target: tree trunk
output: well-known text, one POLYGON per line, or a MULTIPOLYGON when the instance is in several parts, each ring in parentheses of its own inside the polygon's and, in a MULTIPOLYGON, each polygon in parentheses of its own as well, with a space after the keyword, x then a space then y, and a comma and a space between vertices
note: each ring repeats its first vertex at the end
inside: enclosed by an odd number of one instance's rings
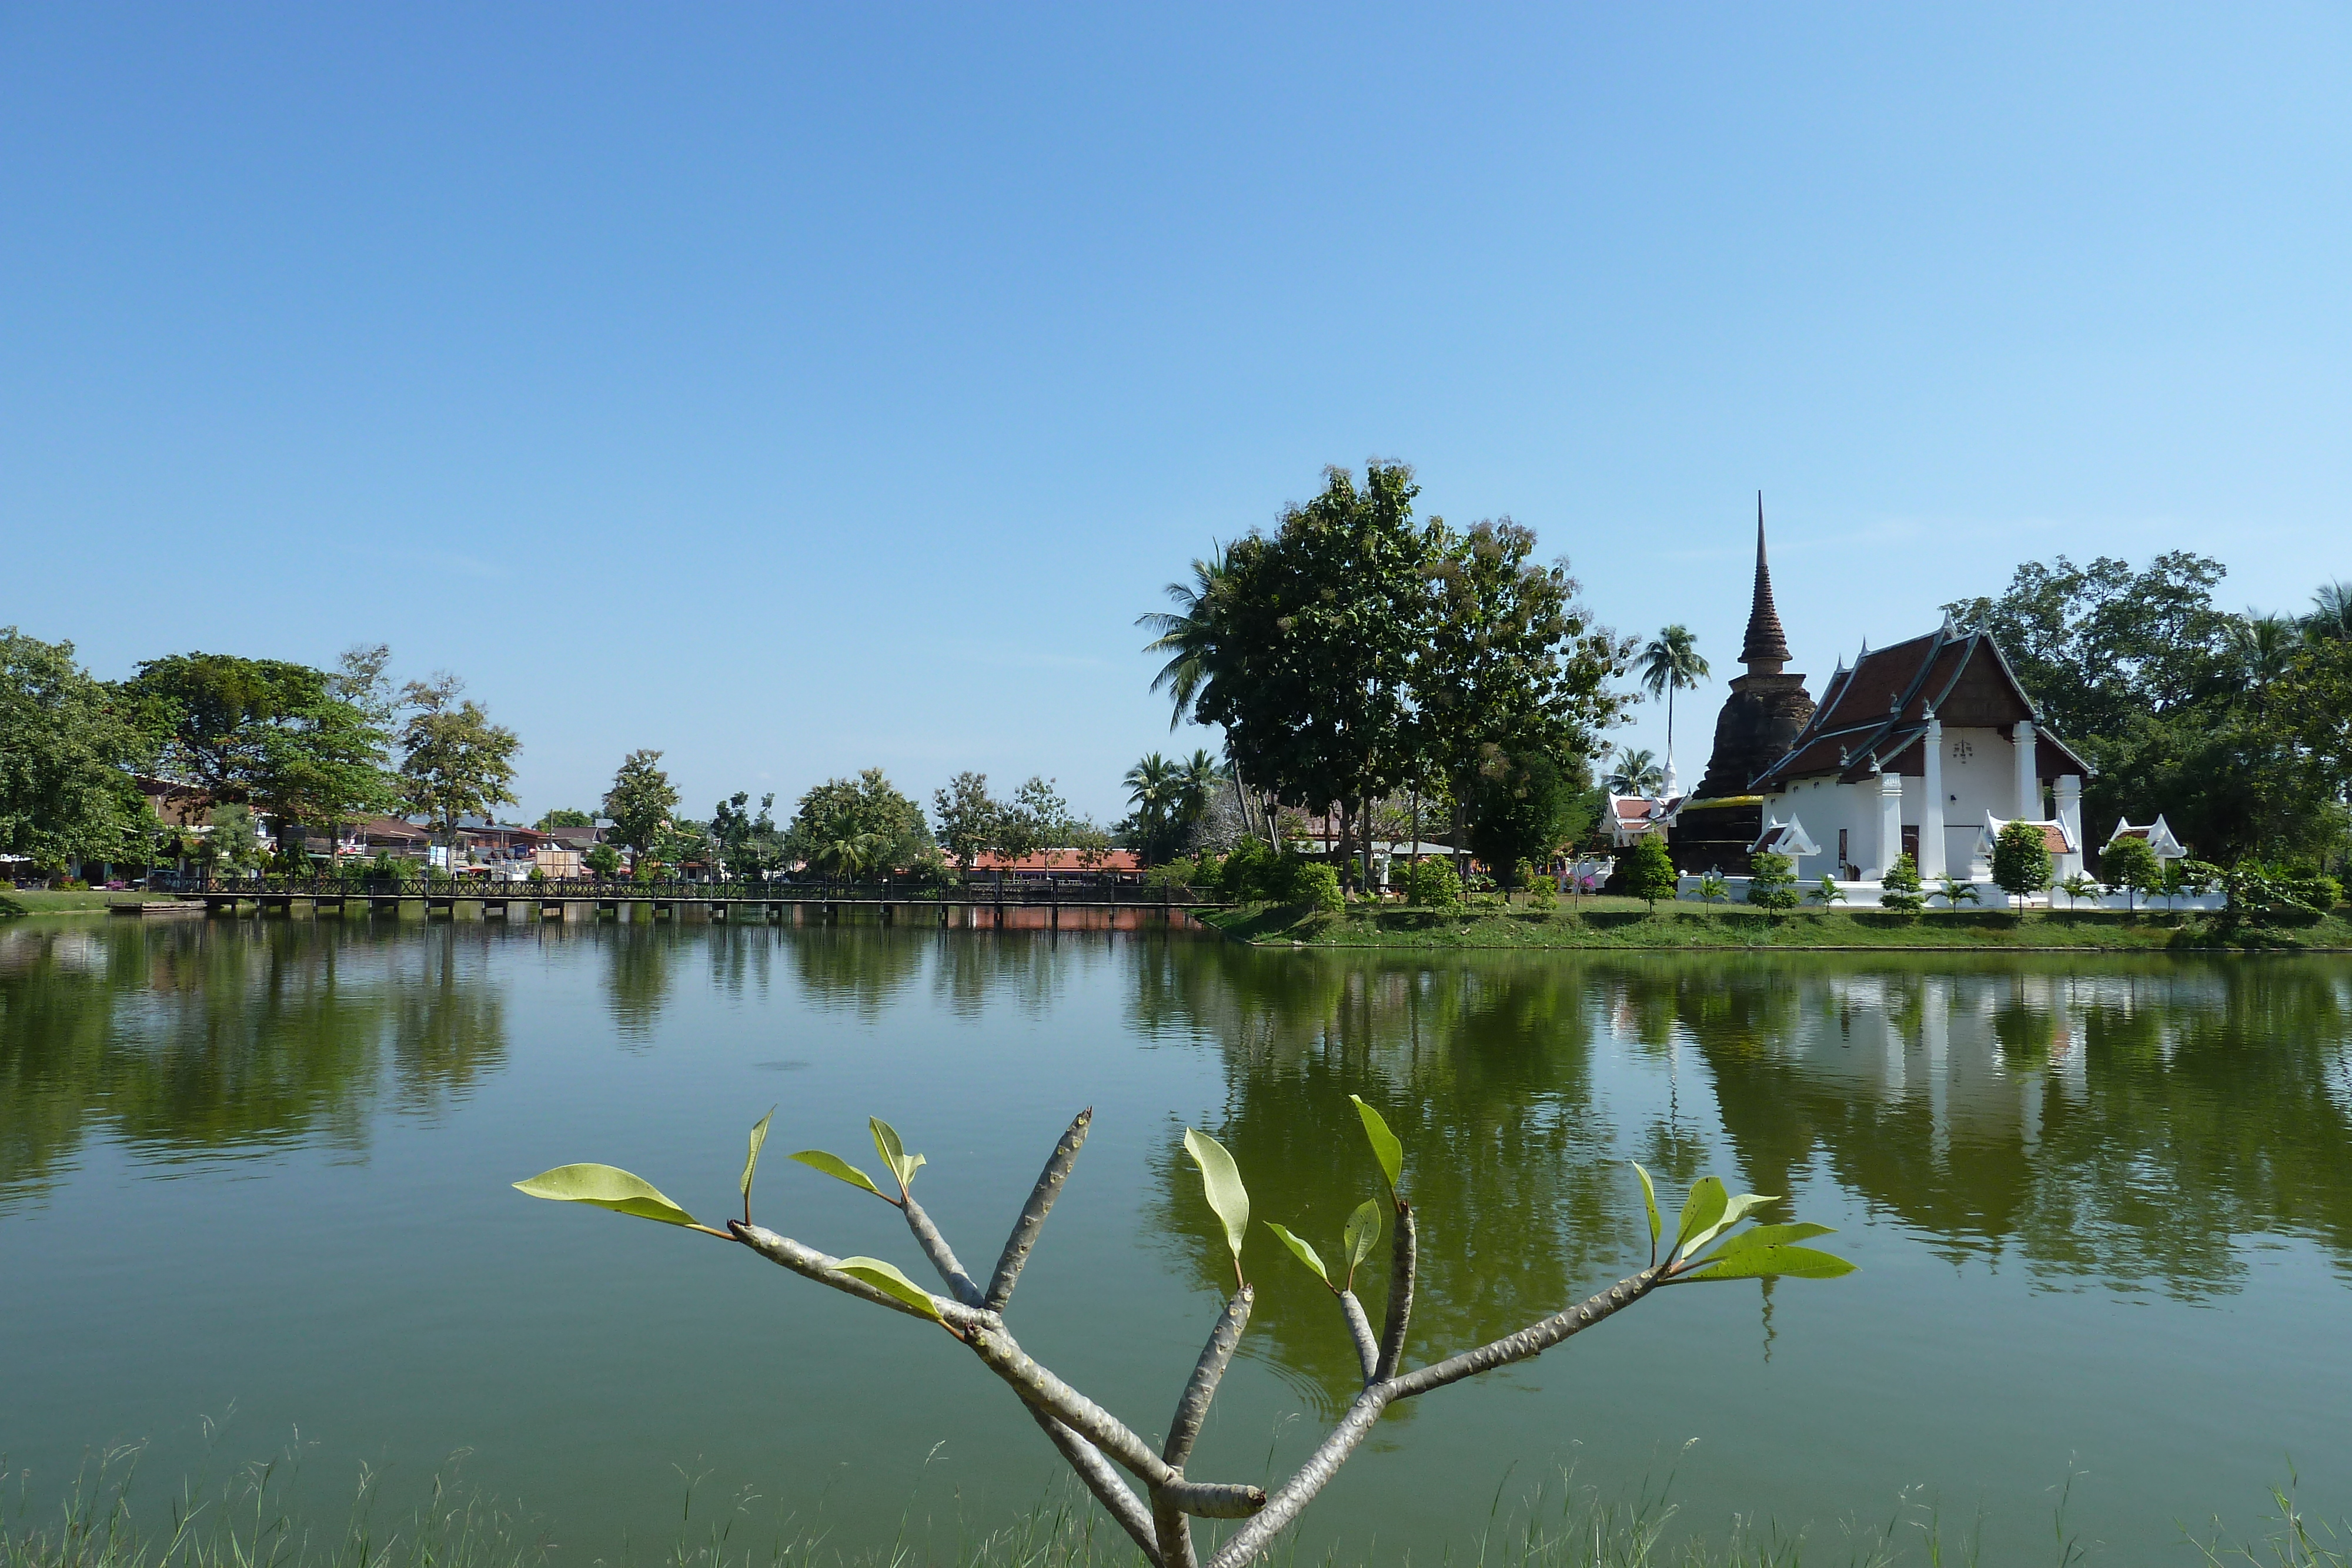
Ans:
POLYGON ((1367 795, 1362 801, 1360 814, 1362 821, 1363 860, 1363 894, 1368 899, 1376 896, 1375 861, 1371 831, 1375 805, 1374 798, 1367 795))

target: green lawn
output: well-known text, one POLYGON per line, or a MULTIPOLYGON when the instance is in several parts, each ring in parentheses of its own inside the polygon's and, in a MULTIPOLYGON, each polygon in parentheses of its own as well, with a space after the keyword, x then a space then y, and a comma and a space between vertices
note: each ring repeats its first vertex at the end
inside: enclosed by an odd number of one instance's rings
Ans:
POLYGON ((168 897, 164 894, 150 894, 138 891, 50 891, 16 890, 0 883, 0 916, 57 913, 103 913, 111 901, 168 897))
POLYGON ((1874 910, 1774 912, 1661 902, 1654 914, 1642 901, 1614 897, 1584 900, 1576 911, 1477 908, 1455 914, 1354 905, 1336 915, 1268 904, 1206 913, 1202 921, 1234 939, 1257 944, 1342 947, 1469 948, 1887 948, 2352 951, 2352 922, 2340 908, 2331 918, 2299 926, 2245 925, 2218 915, 2167 913, 1943 911, 1905 915, 1874 910))

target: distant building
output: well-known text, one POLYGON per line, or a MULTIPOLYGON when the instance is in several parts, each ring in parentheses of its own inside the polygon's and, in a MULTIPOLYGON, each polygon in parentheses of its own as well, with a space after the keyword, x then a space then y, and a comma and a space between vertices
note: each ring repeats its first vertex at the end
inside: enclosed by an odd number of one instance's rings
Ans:
POLYGON ((1830 874, 1842 881, 1876 882, 1899 854, 1911 853, 1923 879, 1980 880, 1990 873, 1990 837, 2007 821, 2022 819, 2043 826, 2062 877, 2082 869, 2081 794, 2088 766, 2042 723, 2039 708, 1989 632, 1960 632, 1951 624, 1876 651, 1865 644, 1851 670, 1842 661, 1815 705, 1798 676, 1782 673, 1790 653, 1771 594, 1759 501, 1756 580, 1743 657, 1748 666, 1718 719, 1716 747, 1699 799, 1685 808, 1672 841, 1682 870, 1738 873, 1772 828, 1795 829, 1831 859, 1830 874))

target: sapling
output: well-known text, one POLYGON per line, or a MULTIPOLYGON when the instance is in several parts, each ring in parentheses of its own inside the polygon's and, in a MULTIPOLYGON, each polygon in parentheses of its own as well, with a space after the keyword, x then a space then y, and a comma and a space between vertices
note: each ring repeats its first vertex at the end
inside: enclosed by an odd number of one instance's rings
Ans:
POLYGON ((1158 1447, 1024 1353, 1004 1321, 1018 1280, 1090 1127, 1092 1110, 1079 1113, 1047 1159, 985 1284, 971 1275, 910 1190, 924 1156, 909 1154, 888 1123, 868 1119, 887 1186, 826 1151, 804 1150, 789 1156, 895 1206, 949 1292, 935 1295, 887 1261, 866 1256, 835 1258, 752 1222, 752 1183, 773 1111, 753 1126, 740 1182, 744 1218, 706 1227, 642 1178, 606 1165, 565 1165, 514 1185, 529 1196, 594 1205, 735 1242, 804 1277, 883 1308, 930 1322, 971 1350, 1021 1400, 1065 1460, 1155 1568, 1200 1568, 1191 1522, 1194 1517, 1245 1521, 1217 1547, 1206 1568, 1239 1568, 1264 1554, 1350 1456, 1389 1406, 1538 1354, 1664 1289, 1686 1283, 1778 1277, 1829 1279, 1853 1271, 1847 1260, 1801 1244, 1831 1231, 1812 1223, 1742 1224, 1779 1198, 1729 1193, 1717 1177, 1701 1178, 1691 1189, 1668 1242, 1649 1174, 1637 1164, 1651 1239, 1649 1265, 1582 1301, 1489 1343, 1415 1368, 1403 1365, 1416 1279, 1417 1219, 1402 1190, 1405 1151, 1375 1107, 1351 1095, 1381 1181, 1347 1221, 1332 1267, 1309 1241, 1271 1220, 1262 1223, 1330 1291, 1359 1362, 1361 1387, 1332 1429, 1294 1475, 1270 1492, 1255 1485, 1193 1479, 1186 1470, 1195 1439, 1251 1314, 1255 1291, 1242 1268, 1252 1204, 1237 1164, 1217 1140, 1194 1129, 1182 1138, 1231 1253, 1237 1281, 1175 1406, 1166 1437, 1158 1447), (1390 1246, 1384 1319, 1377 1332, 1352 1287, 1380 1242, 1385 1207, 1390 1246))

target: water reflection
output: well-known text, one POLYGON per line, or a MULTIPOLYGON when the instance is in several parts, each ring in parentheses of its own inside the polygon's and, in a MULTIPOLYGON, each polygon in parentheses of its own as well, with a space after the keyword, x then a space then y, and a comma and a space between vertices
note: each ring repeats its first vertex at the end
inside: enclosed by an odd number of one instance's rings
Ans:
POLYGON ((480 944, 446 927, 394 945, 325 924, 283 923, 257 928, 180 920, 163 925, 38 926, 0 931, 0 1207, 50 1184, 96 1127, 153 1161, 213 1156, 303 1143, 363 1150, 373 1109, 434 1111, 500 1067, 506 1051, 503 996, 485 977, 480 944))
MULTIPOLYGON (((1428 1237, 1415 1325, 1425 1353, 1514 1328, 1635 1264, 1640 1223, 1621 1159, 1633 1155, 1678 1186, 1710 1167, 1756 1191, 1788 1194, 1823 1176, 1956 1259, 2021 1257, 2043 1287, 2152 1290, 2191 1300, 2238 1288, 2252 1234, 2304 1237, 2352 1270, 2351 971, 2336 963, 1916 959, 1890 962, 1723 956, 1622 959, 1496 955, 1439 960, 1257 952, 1202 946, 1135 954, 1132 1017, 1143 1032, 1189 1034, 1220 1052, 1225 1093, 1215 1128, 1247 1171, 1261 1210, 1326 1244, 1376 1181, 1345 1097, 1354 1092, 1384 1105, 1410 1151, 1409 1180, 1428 1237)), ((1322 1290, 1269 1245, 1255 1261, 1260 1325, 1328 1410, 1349 1391, 1354 1370, 1322 1290)), ((1230 1265, 1171 1131, 1159 1159, 1159 1222, 1202 1287, 1230 1289, 1230 1265)))

